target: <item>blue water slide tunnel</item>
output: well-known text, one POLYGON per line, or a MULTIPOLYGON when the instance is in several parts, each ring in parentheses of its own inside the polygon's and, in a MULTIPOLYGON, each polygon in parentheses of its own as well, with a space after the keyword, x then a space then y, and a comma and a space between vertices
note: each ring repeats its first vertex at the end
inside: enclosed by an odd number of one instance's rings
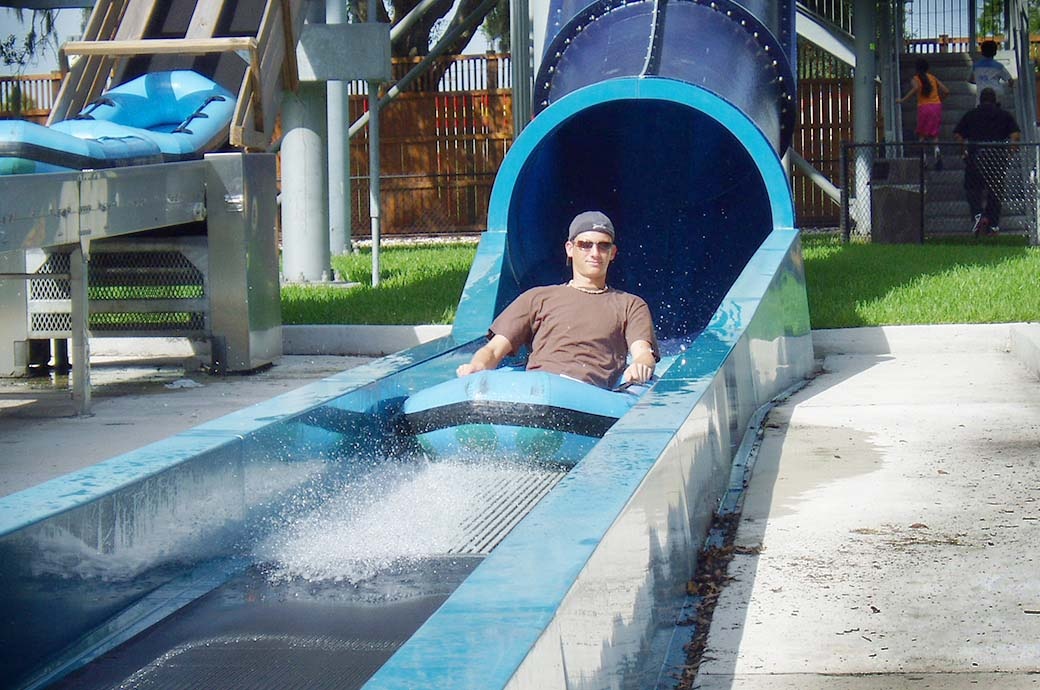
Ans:
MULTIPOLYGON (((793 125, 793 81, 785 49, 753 14, 731 2, 604 0, 580 9, 549 42, 536 84, 538 114, 517 139, 498 174, 490 202, 487 243, 496 244, 503 257, 496 293, 483 300, 463 299, 455 334, 479 336, 493 317, 521 291, 534 286, 562 282, 569 274, 562 248, 570 219, 578 212, 599 208, 614 220, 620 254, 611 269, 610 285, 642 296, 650 303, 661 340, 688 339, 706 326, 732 282, 772 230, 794 225, 790 188, 779 159, 790 142, 793 125)), ((471 284, 466 295, 473 298, 480 286, 471 284)))

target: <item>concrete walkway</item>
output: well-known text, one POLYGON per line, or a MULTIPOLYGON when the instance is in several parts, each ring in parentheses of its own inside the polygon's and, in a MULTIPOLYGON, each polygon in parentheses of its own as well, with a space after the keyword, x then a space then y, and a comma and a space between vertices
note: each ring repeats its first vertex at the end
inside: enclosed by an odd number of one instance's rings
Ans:
POLYGON ((198 371, 185 371, 182 358, 154 354, 92 356, 93 399, 90 416, 75 416, 68 376, 53 375, 26 379, 0 379, 0 496, 4 496, 158 441, 203 423, 361 364, 372 358, 322 355, 283 355, 274 366, 253 374, 214 376, 198 371))
POLYGON ((283 354, 273 366, 254 373, 213 376, 198 370, 193 344, 183 338, 97 338, 91 340, 92 405, 89 415, 76 417, 68 375, 52 374, 38 378, 0 378, 0 496, 7 495, 187 430, 195 426, 393 352, 397 352, 450 333, 450 326, 283 326, 283 354))
POLYGON ((695 688, 715 690, 850 690, 914 688, 1040 688, 1040 325, 883 328, 814 332, 814 342, 823 372, 793 398, 771 411, 745 504, 727 584, 716 608, 695 688))

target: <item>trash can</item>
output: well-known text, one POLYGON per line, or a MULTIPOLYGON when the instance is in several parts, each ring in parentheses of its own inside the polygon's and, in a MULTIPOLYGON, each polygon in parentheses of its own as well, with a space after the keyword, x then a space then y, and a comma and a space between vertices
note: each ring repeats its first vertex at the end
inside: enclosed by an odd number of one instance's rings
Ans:
POLYGON ((871 177, 871 241, 878 243, 922 243, 924 238, 922 221, 923 207, 922 160, 918 158, 877 160, 873 165, 871 177))

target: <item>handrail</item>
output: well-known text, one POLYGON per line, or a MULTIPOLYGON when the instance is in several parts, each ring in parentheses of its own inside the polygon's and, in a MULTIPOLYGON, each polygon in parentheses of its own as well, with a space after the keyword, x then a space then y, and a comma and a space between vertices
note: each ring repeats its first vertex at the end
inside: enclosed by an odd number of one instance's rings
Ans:
POLYGON ((248 51, 250 55, 250 62, 255 64, 257 55, 257 42, 255 38, 247 37, 222 37, 218 38, 109 40, 67 42, 59 48, 59 65, 63 75, 69 71, 68 55, 88 56, 93 55, 121 56, 171 54, 199 55, 226 52, 248 51))

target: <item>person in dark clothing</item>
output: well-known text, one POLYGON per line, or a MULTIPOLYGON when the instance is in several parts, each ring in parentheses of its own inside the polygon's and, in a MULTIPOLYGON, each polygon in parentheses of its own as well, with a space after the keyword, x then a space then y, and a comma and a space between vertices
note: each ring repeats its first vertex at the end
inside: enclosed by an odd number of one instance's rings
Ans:
POLYGON ((954 128, 954 136, 961 144, 966 164, 964 186, 975 222, 973 232, 975 236, 992 234, 998 230, 1005 178, 1009 162, 1009 148, 1005 146, 993 146, 986 143, 1005 142, 1018 142, 1021 136, 1018 124, 1010 113, 1001 109, 993 89, 985 88, 981 91, 979 105, 965 114, 954 128))

